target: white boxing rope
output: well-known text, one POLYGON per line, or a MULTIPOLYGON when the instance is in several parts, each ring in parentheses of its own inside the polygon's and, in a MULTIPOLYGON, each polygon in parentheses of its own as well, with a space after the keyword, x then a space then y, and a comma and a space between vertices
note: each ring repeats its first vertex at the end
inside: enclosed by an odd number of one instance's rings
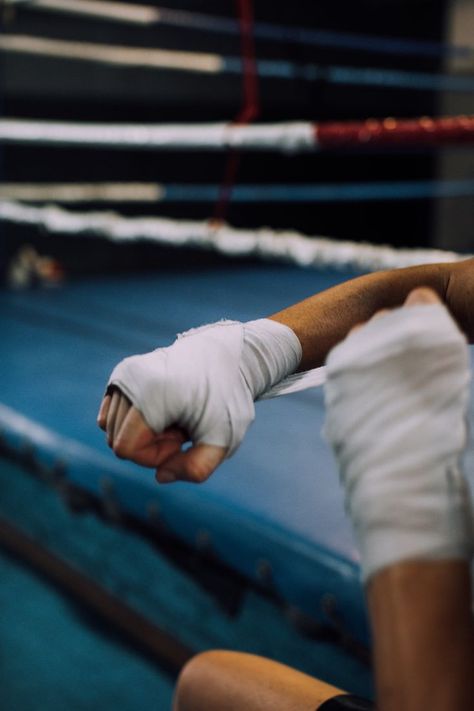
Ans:
POLYGON ((313 150, 318 147, 314 123, 300 121, 253 125, 238 125, 226 122, 203 124, 124 124, 78 123, 13 119, 2 119, 0 123, 0 142, 51 145, 62 145, 86 147, 128 148, 186 150, 194 149, 217 150, 228 148, 293 151, 313 150))
POLYGON ((164 198, 165 190, 161 185, 152 183, 17 183, 0 183, 0 200, 5 200, 39 202, 50 202, 55 201, 69 203, 98 202, 139 202, 143 203, 160 201, 164 198))
POLYGON ((81 234, 107 238, 115 242, 125 242, 141 240, 179 247, 200 247, 231 256, 253 256, 287 262, 306 267, 322 267, 351 268, 363 271, 372 271, 411 266, 428 263, 462 261, 470 256, 448 251, 431 249, 399 249, 389 246, 331 239, 326 237, 308 236, 291 230, 277 231, 270 228, 246 229, 237 229, 225 224, 216 224, 210 221, 198 222, 155 217, 124 217, 114 212, 72 212, 54 205, 35 207, 16 202, 0 200, 0 221, 35 226, 53 234, 81 234))
POLYGON ((0 50, 12 53, 29 54, 71 60, 76 60, 131 67, 178 70, 213 74, 222 72, 224 68, 224 61, 222 57, 216 54, 200 52, 192 52, 150 48, 144 48, 52 39, 37 36, 4 34, 0 36, 0 50))
POLYGON ((56 11, 69 14, 80 15, 140 25, 148 25, 159 21, 162 14, 158 8, 144 5, 133 5, 128 3, 98 0, 2 0, 7 5, 30 5, 36 10, 56 11))
MULTIPOLYGON (((306 236, 295 231, 274 231, 269 228, 249 229, 237 229, 225 224, 217 226, 209 222, 179 221, 167 218, 148 217, 128 218, 113 212, 101 212, 79 213, 67 211, 56 206, 34 207, 14 202, 0 201, 0 221, 34 226, 51 233, 72 234, 89 234, 119 242, 142 240, 180 247, 189 246, 206 248, 230 256, 254 256, 293 263, 300 266, 352 268, 363 271, 373 271, 427 263, 461 261, 469 256, 441 250, 413 249, 396 249, 392 247, 306 236)), ((258 399, 264 400, 287 395, 322 385, 326 379, 326 367, 317 368, 288 376, 258 399)))

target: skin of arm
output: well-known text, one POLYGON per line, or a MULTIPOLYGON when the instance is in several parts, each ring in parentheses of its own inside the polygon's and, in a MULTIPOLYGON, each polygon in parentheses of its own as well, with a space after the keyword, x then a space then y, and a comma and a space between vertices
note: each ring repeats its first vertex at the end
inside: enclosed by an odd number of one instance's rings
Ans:
POLYGON ((401 305, 412 290, 421 286, 429 287, 444 301, 472 343, 474 339, 474 326, 470 305, 474 296, 474 260, 470 259, 462 262, 416 266, 408 268, 381 272, 365 275, 338 285, 274 314, 270 318, 290 327, 300 340, 303 352, 300 371, 323 365, 329 351, 358 323, 367 321, 376 311, 393 308, 401 305))

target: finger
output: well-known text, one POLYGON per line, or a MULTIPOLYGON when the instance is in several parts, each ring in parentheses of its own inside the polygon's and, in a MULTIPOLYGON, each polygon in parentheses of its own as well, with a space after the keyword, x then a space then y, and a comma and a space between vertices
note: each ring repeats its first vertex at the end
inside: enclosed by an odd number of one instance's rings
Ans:
POLYGON ((132 406, 126 415, 120 429, 114 439, 113 448, 114 452, 119 458, 128 459, 143 466, 155 468, 172 455, 180 452, 182 444, 188 439, 180 428, 170 428, 164 432, 157 435, 148 426, 140 412, 132 406))
POLYGON ((382 318, 392 311, 389 309, 381 309, 374 314, 368 321, 359 323, 357 324, 350 330, 348 336, 355 333, 362 329, 365 325, 371 321, 378 320, 376 319, 382 318))
POLYGON ((153 467, 159 467, 168 459, 173 455, 179 453, 184 443, 189 441, 189 437, 179 427, 172 427, 155 436, 155 446, 153 467))
POLYGON ((174 455, 180 453, 183 445, 189 438, 179 429, 170 428, 164 432, 158 435, 154 435, 152 440, 140 450, 134 450, 134 453, 130 452, 130 458, 137 463, 154 468, 160 467, 164 462, 174 455))
POLYGON ((410 292, 407 297, 404 303, 405 306, 411 306, 419 304, 440 303, 442 302, 438 295, 435 291, 427 287, 418 287, 410 292))
POLYGON ((382 309, 378 311, 371 317, 370 321, 374 321, 384 317, 391 313, 392 309, 382 309))
POLYGON ((140 412, 133 406, 128 410, 114 439, 114 444, 113 448, 116 455, 121 458, 131 459, 136 462, 136 455, 140 452, 149 448, 155 441, 156 434, 148 426, 140 412))
POLYGON ((120 394, 118 390, 114 390, 111 396, 111 400, 107 418, 106 426, 107 438, 109 446, 113 446, 114 427, 115 419, 120 399, 120 394))
POLYGON ((106 422, 111 400, 111 395, 106 395, 102 400, 97 417, 97 421, 98 425, 101 429, 105 431, 106 427, 106 422))
POLYGON ((361 322, 357 324, 349 331, 349 335, 353 334, 357 332, 363 328, 366 324, 377 319, 382 318, 392 311, 389 309, 381 309, 373 314, 372 317, 365 322, 361 322))
MULTIPOLYGON (((437 293, 429 287, 417 287, 410 292, 406 298, 403 306, 411 306, 419 304, 438 303, 442 303, 437 293)), ((381 309, 374 314, 369 320, 372 321, 382 318, 391 312, 391 309, 381 309)), ((358 323, 349 331, 349 335, 358 332, 366 323, 358 323)))
POLYGON ((132 404, 128 398, 121 392, 118 406, 117 411, 115 417, 113 437, 115 439, 118 435, 119 431, 132 404))
POLYGON ((228 451, 226 447, 204 444, 197 444, 187 451, 176 453, 166 460, 158 470, 156 474, 156 478, 159 483, 169 483, 173 481, 180 480, 197 483, 201 483, 208 478, 225 458, 228 451))
POLYGON ((174 439, 178 440, 183 444, 188 441, 192 441, 190 437, 185 430, 177 425, 174 425, 167 428, 161 433, 156 434, 157 441, 165 440, 170 439, 174 439))
POLYGON ((357 324, 351 328, 348 334, 349 335, 353 334, 360 330, 365 324, 365 322, 362 322, 357 324))

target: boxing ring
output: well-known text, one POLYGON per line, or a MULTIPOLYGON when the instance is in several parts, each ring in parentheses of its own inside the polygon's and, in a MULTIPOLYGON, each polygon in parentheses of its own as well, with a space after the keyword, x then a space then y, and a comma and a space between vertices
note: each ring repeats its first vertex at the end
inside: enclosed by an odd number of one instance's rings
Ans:
MULTIPOLYGON (((227 607, 249 587, 264 591, 304 626, 342 645, 340 655, 350 669, 368 642, 367 627, 354 547, 329 449, 319 436, 323 418, 322 392, 318 390, 262 403, 257 407, 257 421, 239 452, 204 486, 157 487, 153 473, 114 459, 95 424, 96 410, 108 371, 131 349, 141 351, 172 341, 176 330, 222 317, 248 319, 257 313, 269 313, 283 306, 286 298, 297 299, 339 281, 351 273, 302 271, 299 267, 258 265, 194 273, 87 280, 47 291, 2 293, 1 316, 4 329, 3 364, 6 388, 2 389, 0 412, 2 447, 44 478, 74 510, 99 511, 119 527, 126 519, 136 523, 160 548, 160 537, 177 539, 197 555, 204 569, 211 558, 226 566, 220 604, 227 607), (233 588, 232 577, 239 577, 233 588)), ((126 575, 114 573, 105 553, 105 575, 100 566, 79 560, 79 566, 152 621, 157 617, 150 591, 139 601, 136 581, 147 584, 140 557, 121 556, 126 575), (130 575, 128 586, 119 582, 130 575)), ((30 515, 25 524, 37 541, 67 560, 78 556, 70 553, 71 543, 60 544, 61 530, 53 521, 32 524, 30 515)), ((210 634, 187 632, 177 625, 172 636, 195 651, 213 642, 210 634)), ((189 653, 168 642, 162 656, 175 664, 189 653)), ((368 677, 363 667, 358 672, 358 690, 367 691, 368 677)), ((14 516, 6 495, 2 508, 2 518, 14 516)), ((233 639, 220 632, 220 644, 231 644, 233 639)), ((256 648, 272 654, 268 640, 256 648)), ((167 604, 157 592, 163 611, 167 604)))
MULTIPOLYGON (((0 454, 19 468, 15 477, 0 469, 0 543, 111 622, 149 655, 176 672, 194 652, 214 647, 240 649, 271 656, 358 693, 371 696, 370 637, 356 550, 333 457, 321 433, 324 420, 323 391, 317 387, 258 403, 256 420, 238 451, 203 485, 158 486, 152 472, 114 457, 96 423, 98 406, 111 370, 121 358, 171 344, 178 332, 223 318, 245 321, 266 316, 322 290, 369 271, 466 258, 466 254, 431 249, 401 248, 317 236, 294 229, 232 225, 226 221, 229 204, 281 205, 363 205, 473 198, 473 178, 384 180, 292 181, 287 183, 238 181, 237 166, 241 154, 329 155, 346 152, 369 156, 379 151, 429 150, 474 145, 473 115, 326 121, 253 122, 261 110, 258 79, 335 85, 473 94, 474 77, 385 68, 353 67, 256 58, 253 40, 295 42, 305 45, 408 57, 473 57, 473 48, 277 26, 242 15, 237 22, 202 14, 118 3, 38 0, 30 5, 39 15, 89 18, 143 27, 160 25, 241 38, 242 56, 83 43, 17 34, 14 27, 0 39, 2 55, 76 61, 87 69, 90 63, 153 72, 180 72, 242 78, 243 102, 236 119, 201 123, 104 122, 7 117, 0 119, 0 145, 10 150, 81 151, 98 161, 102 151, 194 156, 221 154, 228 160, 223 180, 172 180, 62 181, 5 179, 0 185, 0 228, 20 237, 19 251, 5 268, 6 282, 0 289, 1 349, 0 454), (214 256, 208 263, 183 257, 182 265, 148 270, 74 275, 55 278, 21 270, 26 234, 56 243, 83 239, 84 249, 100 239, 113 250, 149 245, 173 251, 192 249, 214 256), (209 219, 197 219, 189 206, 197 206, 209 219), (183 218, 166 214, 183 206, 183 218)), ((467 451, 468 469, 474 470, 474 448, 467 451)))
MULTIPOLYGON (((114 459, 95 423, 96 411, 108 374, 116 362, 131 352, 143 352, 171 342, 177 330, 225 317, 246 320, 281 309, 286 303, 296 301, 359 273, 354 270, 315 269, 286 265, 251 264, 169 274, 88 279, 41 291, 2 292, 1 310, 4 338, 2 353, 3 388, 0 406, 1 448, 41 475, 74 511, 95 511, 117 526, 132 522, 160 547, 160 538, 180 540, 206 566, 209 559, 225 566, 227 582, 237 574, 236 588, 263 590, 296 620, 307 633, 315 630, 341 648, 339 664, 351 667, 369 643, 366 614, 358 572, 358 557, 344 509, 337 473, 329 448, 321 436, 324 413, 322 390, 317 388, 257 404, 257 418, 240 450, 204 485, 179 484, 159 488, 151 471, 114 459)), ((121 595, 122 599, 153 620, 150 592, 139 602, 136 589, 130 595, 106 564, 105 575, 97 561, 90 568, 95 579, 121 595)), ((57 539, 60 532, 52 522, 43 522, 38 539, 62 556, 75 558, 57 539)), ((146 583, 139 564, 124 555, 121 560, 132 580, 146 583)), ((183 660, 188 653, 173 642, 162 655, 183 660)), ((177 626, 172 637, 183 645, 190 635, 177 626)), ((235 596, 223 584, 224 608, 235 596)), ((193 649, 207 643, 194 631, 193 649)), ((359 690, 369 687, 358 669, 359 690)), ((1 517, 10 517, 5 498, 1 517)))
POLYGON ((357 575, 357 558, 342 507, 337 478, 328 449, 318 435, 324 415, 320 391, 296 394, 285 400, 260 403, 256 424, 242 449, 204 487, 158 487, 150 473, 113 459, 95 425, 96 408, 109 370, 132 349, 138 352, 171 342, 177 330, 226 317, 247 320, 257 313, 268 313, 280 309, 288 296, 292 301, 337 282, 350 274, 302 272, 290 267, 266 268, 253 267, 194 274, 102 280, 65 286, 58 292, 3 294, 2 317, 5 328, 7 387, 3 390, 1 416, 3 438, 14 447, 32 445, 35 456, 54 469, 63 470, 67 481, 102 500, 106 490, 121 510, 148 523, 152 514, 192 548, 204 538, 217 557, 254 582, 269 582, 277 595, 309 616, 325 622, 327 596, 334 596, 348 632, 366 642, 367 635, 357 575), (33 369, 30 349, 34 343, 36 356, 33 369))

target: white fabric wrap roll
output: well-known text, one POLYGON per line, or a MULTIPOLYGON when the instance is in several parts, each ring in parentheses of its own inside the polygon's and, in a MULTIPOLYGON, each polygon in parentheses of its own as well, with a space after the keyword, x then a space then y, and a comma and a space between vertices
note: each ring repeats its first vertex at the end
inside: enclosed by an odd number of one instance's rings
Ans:
POLYGON ((467 558, 471 556, 473 542, 469 492, 460 468, 460 458, 467 441, 466 416, 470 375, 466 340, 441 304, 425 304, 400 309, 370 322, 333 349, 327 360, 325 395, 327 410, 325 433, 335 452, 346 497, 346 507, 351 517, 360 548, 362 576, 365 581, 382 568, 403 560, 467 558))
POLYGON ((255 416, 254 400, 297 368, 302 354, 300 342, 290 328, 268 319, 261 319, 252 322, 222 321, 185 332, 169 347, 161 348, 146 354, 129 357, 119 363, 112 372, 108 385, 120 388, 142 414, 150 428, 157 433, 176 423, 187 432, 194 443, 206 443, 228 448, 228 457, 236 451, 255 416))

